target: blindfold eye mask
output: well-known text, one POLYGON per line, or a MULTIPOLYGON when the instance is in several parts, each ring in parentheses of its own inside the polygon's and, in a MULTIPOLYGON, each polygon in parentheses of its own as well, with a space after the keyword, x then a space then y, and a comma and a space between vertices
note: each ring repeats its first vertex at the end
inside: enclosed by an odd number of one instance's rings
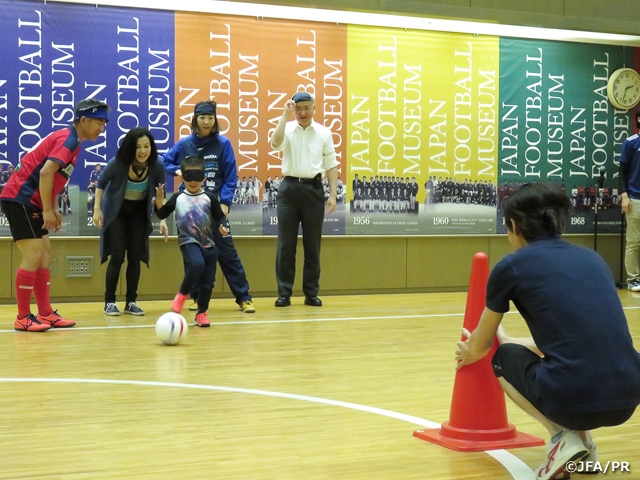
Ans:
POLYGON ((205 172, 201 170, 194 169, 190 169, 183 172, 182 173, 183 179, 185 182, 202 181, 205 179, 205 172))

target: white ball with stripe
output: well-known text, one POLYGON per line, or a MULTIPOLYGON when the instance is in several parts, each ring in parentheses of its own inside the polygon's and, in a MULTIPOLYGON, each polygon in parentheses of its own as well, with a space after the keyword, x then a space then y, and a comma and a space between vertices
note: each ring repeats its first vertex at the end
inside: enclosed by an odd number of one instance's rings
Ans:
POLYGON ((166 345, 176 345, 182 341, 187 336, 188 330, 187 322, 183 316, 174 312, 169 312, 160 316, 157 321, 155 327, 156 336, 166 345))

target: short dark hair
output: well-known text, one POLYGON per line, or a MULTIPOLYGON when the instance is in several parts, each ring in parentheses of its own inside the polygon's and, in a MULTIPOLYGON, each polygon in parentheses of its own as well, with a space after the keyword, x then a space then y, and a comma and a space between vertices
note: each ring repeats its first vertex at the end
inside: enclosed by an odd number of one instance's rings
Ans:
POLYGON ((557 184, 542 182, 529 184, 525 184, 516 189, 505 201, 504 208, 505 223, 508 230, 513 231, 511 220, 513 219, 518 233, 528 242, 532 241, 541 236, 554 236, 561 235, 571 206, 569 199, 557 184))
POLYGON ((309 101, 315 104, 313 96, 306 92, 297 92, 297 93, 293 95, 292 100, 296 103, 297 103, 305 101, 309 101))
POLYGON ((100 119, 101 118, 107 115, 105 114, 111 110, 107 103, 93 98, 87 98, 78 102, 75 108, 74 113, 74 123, 79 122, 82 116, 97 116, 95 115, 85 115, 85 112, 89 112, 95 109, 99 111, 104 113, 104 115, 100 115, 100 119))
POLYGON ((154 137, 148 129, 141 127, 135 127, 128 131, 123 140, 121 145, 118 149, 115 156, 116 160, 129 165, 132 164, 136 156, 137 141, 144 136, 148 137, 150 141, 151 151, 149 156, 149 160, 156 159, 158 155, 154 137))
MULTIPOLYGON (((217 103, 213 100, 206 101, 202 101, 197 103, 194 108, 194 113, 191 124, 191 128, 192 132, 197 133, 199 132, 199 127, 197 121, 198 116, 195 112, 201 107, 207 105, 213 107, 213 111, 216 112, 217 107, 217 103)), ((220 130, 217 114, 213 113, 215 120, 214 125, 211 131, 212 134, 217 134, 220 130)))
POLYGON ((198 169, 204 171, 205 169, 205 164, 204 159, 194 156, 185 156, 180 163, 180 170, 183 171, 189 169, 198 169))

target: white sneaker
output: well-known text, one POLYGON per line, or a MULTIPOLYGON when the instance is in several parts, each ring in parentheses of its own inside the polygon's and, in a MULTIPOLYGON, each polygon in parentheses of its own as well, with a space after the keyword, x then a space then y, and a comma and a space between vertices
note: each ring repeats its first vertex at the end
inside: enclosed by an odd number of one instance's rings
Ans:
POLYGON ((588 451, 588 454, 581 459, 582 464, 580 469, 581 471, 575 473, 590 474, 596 474, 601 472, 601 470, 596 470, 598 463, 599 459, 598 458, 597 447, 594 443, 584 444, 588 451))
POLYGON ((557 442, 549 444, 549 450, 546 462, 536 470, 536 480, 554 480, 567 477, 566 464, 570 461, 578 462, 589 453, 581 438, 577 432, 568 430, 563 430, 560 438, 557 442))
POLYGON ((636 279, 629 282, 628 283, 628 290, 635 292, 639 292, 640 290, 640 281, 636 279))
POLYGON ((197 300, 193 300, 189 307, 188 306, 189 311, 197 311, 198 309, 198 305, 197 300))

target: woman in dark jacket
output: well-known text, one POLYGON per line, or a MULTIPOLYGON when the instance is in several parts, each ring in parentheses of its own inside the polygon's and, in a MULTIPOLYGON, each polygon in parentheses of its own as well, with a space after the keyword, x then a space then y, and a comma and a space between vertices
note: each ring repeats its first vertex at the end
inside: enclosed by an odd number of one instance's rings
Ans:
MULTIPOLYGON (((110 160, 97 182, 93 220, 95 226, 102 228, 100 242, 101 263, 105 263, 111 256, 106 272, 105 305, 104 311, 106 315, 121 315, 116 305, 116 290, 122 264, 127 255, 125 313, 136 315, 144 315, 144 311, 136 304, 137 292, 140 275, 140 261, 149 264, 149 237, 153 230, 151 219, 156 188, 165 183, 165 169, 162 160, 158 159, 157 149, 152 135, 148 129, 138 127, 130 130, 126 135, 114 158, 110 160)), ((163 221, 160 229, 166 232, 166 225, 163 221)))

